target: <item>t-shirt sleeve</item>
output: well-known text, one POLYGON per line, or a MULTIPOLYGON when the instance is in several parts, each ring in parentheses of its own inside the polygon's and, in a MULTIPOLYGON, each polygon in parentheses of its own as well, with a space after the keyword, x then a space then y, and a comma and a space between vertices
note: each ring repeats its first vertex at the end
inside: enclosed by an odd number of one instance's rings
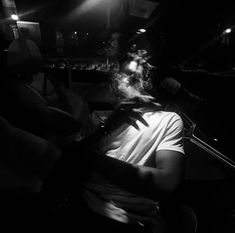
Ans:
POLYGON ((184 150, 183 141, 183 123, 182 119, 178 114, 174 113, 173 114, 171 118, 170 118, 166 128, 165 129, 165 135, 163 139, 159 145, 157 149, 157 151, 162 150, 172 150, 180 152, 184 154, 185 154, 184 150))

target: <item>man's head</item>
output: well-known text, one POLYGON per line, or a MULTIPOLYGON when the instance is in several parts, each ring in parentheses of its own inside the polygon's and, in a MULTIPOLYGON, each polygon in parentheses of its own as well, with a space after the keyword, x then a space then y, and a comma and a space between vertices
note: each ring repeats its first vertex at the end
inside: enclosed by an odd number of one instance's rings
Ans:
POLYGON ((130 58, 122 65, 119 71, 113 74, 112 79, 111 88, 113 92, 119 101, 126 100, 138 99, 145 102, 150 98, 148 92, 152 87, 150 75, 150 69, 151 65, 147 65, 147 51, 138 50, 136 54, 131 54, 130 58))

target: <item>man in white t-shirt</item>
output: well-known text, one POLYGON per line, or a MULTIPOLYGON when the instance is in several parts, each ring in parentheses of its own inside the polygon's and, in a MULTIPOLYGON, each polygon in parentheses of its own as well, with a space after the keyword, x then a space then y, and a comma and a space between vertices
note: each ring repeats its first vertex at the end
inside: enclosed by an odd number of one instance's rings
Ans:
MULTIPOLYGON (((100 231, 105 232, 144 232, 148 229, 155 233, 161 233, 166 231, 164 221, 162 217, 159 202, 166 201, 172 197, 179 187, 183 178, 185 158, 183 144, 183 123, 181 118, 177 113, 164 111, 159 103, 150 95, 146 91, 146 87, 149 86, 149 77, 146 78, 142 73, 143 69, 139 72, 137 63, 135 71, 127 72, 123 71, 113 75, 111 87, 119 105, 110 116, 102 129, 97 131, 87 139, 83 140, 84 145, 88 145, 82 154, 78 147, 74 144, 68 151, 78 157, 80 163, 84 162, 84 172, 87 168, 87 160, 92 168, 88 173, 81 185, 81 196, 77 210, 73 215, 74 219, 81 225, 85 225, 86 232, 100 231), (89 224, 85 224, 88 220, 89 224)), ((75 183, 77 179, 73 176, 75 183)))

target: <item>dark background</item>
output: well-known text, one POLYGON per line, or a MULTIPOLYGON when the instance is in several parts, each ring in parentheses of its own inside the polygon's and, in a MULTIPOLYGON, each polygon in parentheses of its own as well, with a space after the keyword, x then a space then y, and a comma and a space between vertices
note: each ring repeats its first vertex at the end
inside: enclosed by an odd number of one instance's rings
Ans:
MULTIPOLYGON (((112 33, 117 32, 122 34, 120 43, 123 54, 127 51, 131 44, 135 43, 141 48, 147 48, 152 57, 150 62, 157 67, 153 77, 158 91, 163 100, 174 106, 179 106, 180 110, 189 116, 196 125, 195 135, 209 143, 211 146, 235 161, 234 146, 234 135, 235 129, 234 122, 235 116, 234 112, 235 62, 235 36, 234 31, 227 35, 222 34, 225 29, 235 25, 235 1, 189 0, 164 0, 154 1, 160 4, 147 19, 130 15, 127 8, 123 8, 123 12, 112 10, 109 28, 107 24, 107 16, 101 3, 92 9, 78 16, 77 10, 86 0, 15 0, 18 14, 21 20, 36 22, 40 23, 42 43, 40 48, 45 58, 50 59, 57 57, 55 34, 57 30, 64 34, 64 57, 75 62, 92 62, 105 61, 105 55, 100 53, 109 40, 112 33), (160 83, 167 77, 171 77, 178 81, 181 85, 192 93, 204 100, 199 102, 193 100, 186 94, 179 93, 176 95, 167 93, 162 89, 160 83), (137 29, 142 27, 146 28, 147 32, 140 35, 136 34, 137 29), (75 31, 79 32, 76 41, 71 36, 75 31)), ((220 162, 208 153, 186 140, 185 150, 188 156, 188 162, 186 180, 194 181, 187 186, 184 195, 198 212, 201 222, 209 220, 205 225, 204 232, 221 232, 232 233, 234 229, 234 168, 220 162)), ((99 79, 94 75, 83 77, 74 71, 73 75, 78 82, 85 82, 89 76, 88 82, 104 82, 102 74, 99 79)))
MULTIPOLYGON (((221 34, 223 30, 234 25, 235 21, 234 10, 235 12, 235 4, 231 1, 194 0, 190 1, 182 0, 176 0, 154 1, 160 4, 153 12, 148 19, 132 16, 125 11, 118 22, 114 22, 117 17, 117 12, 115 12, 115 7, 111 15, 111 25, 107 30, 106 14, 102 7, 101 3, 79 16, 77 9, 86 1, 81 0, 73 1, 75 0, 59 1, 53 0, 49 1, 43 0, 37 0, 33 1, 25 0, 15 0, 17 10, 21 20, 38 21, 49 30, 58 30, 68 35, 72 30, 77 30, 82 33, 89 32, 90 36, 85 40, 89 40, 90 44, 89 48, 94 48, 95 41, 97 47, 102 46, 100 43, 107 38, 112 32, 117 31, 123 33, 125 38, 130 39, 139 27, 148 27, 147 38, 153 45, 158 55, 155 55, 156 63, 163 59, 165 63, 181 65, 188 62, 188 59, 209 42, 213 40, 221 34)), ((222 68, 234 65, 234 33, 232 32, 229 36, 227 43, 221 38, 215 41, 206 49, 200 52, 195 58, 190 60, 193 65, 199 64, 199 66, 206 65, 212 69, 214 68, 218 69, 218 65, 222 68), (212 66, 217 62, 217 66, 212 66)), ((44 34, 45 40, 52 40, 47 33, 44 34)), ((124 44, 129 40, 124 40, 124 44)))
MULTIPOLYGON (((222 35, 224 29, 235 26, 235 3, 231 1, 176 0, 154 1, 159 4, 148 18, 130 15, 128 6, 124 3, 123 8, 114 4, 122 1, 108 1, 112 7, 110 14, 109 26, 107 20, 107 9, 105 1, 97 0, 98 4, 79 14, 79 9, 89 1, 79 0, 54 0, 50 1, 42 0, 15 0, 17 10, 20 20, 40 23, 42 44, 40 44, 40 48, 45 58, 54 58, 58 56, 56 49, 56 32, 61 32, 64 37, 64 52, 63 57, 74 62, 92 62, 105 61, 106 57, 101 51, 107 44, 112 34, 116 32, 121 33, 120 47, 122 54, 126 52, 132 44, 136 43, 139 48, 146 48, 152 57, 150 61, 157 68, 153 76, 157 89, 164 99, 166 97, 170 104, 175 104, 193 120, 201 131, 200 136, 230 158, 235 159, 233 147, 234 117, 234 87, 235 53, 234 49, 235 38, 234 31, 226 35, 222 35), (179 97, 179 95, 168 95, 158 86, 165 77, 172 77, 180 83, 186 89, 202 98, 203 102, 196 102, 186 95, 179 97), (146 28, 147 32, 143 34, 135 34, 140 27, 146 28), (71 37, 76 30, 77 38, 71 37)), ((97 82, 97 77, 91 75, 88 82, 97 82)), ((82 78, 75 71, 72 76, 82 78)), ((98 81, 103 82, 101 75, 98 81)), ((196 169, 201 165, 197 164, 196 169)))

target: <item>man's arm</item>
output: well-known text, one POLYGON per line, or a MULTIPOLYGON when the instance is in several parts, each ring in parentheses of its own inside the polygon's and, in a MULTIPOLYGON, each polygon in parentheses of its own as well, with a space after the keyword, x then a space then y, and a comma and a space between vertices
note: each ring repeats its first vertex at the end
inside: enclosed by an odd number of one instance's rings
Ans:
POLYGON ((117 185, 128 191, 153 199, 166 198, 170 195, 175 192, 181 183, 184 172, 185 156, 179 152, 171 150, 161 150, 156 152, 156 158, 155 156, 157 167, 151 167, 135 165, 124 162, 117 159, 106 156, 99 156, 97 155, 93 161, 96 167, 100 172, 117 185))

